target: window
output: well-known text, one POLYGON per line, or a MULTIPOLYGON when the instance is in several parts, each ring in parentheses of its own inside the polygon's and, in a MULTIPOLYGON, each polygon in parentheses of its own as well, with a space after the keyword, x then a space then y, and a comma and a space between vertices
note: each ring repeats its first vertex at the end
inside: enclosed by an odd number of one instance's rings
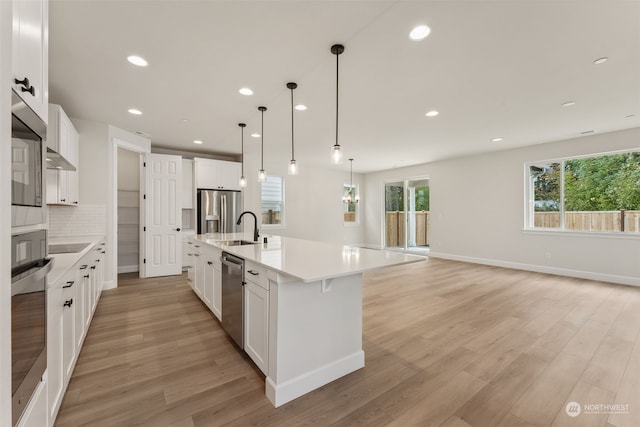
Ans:
POLYGON ((551 229, 575 231, 620 232, 636 233, 640 232, 640 152, 627 152, 532 163, 527 165, 528 175, 528 206, 527 229, 551 229))
POLYGON ((268 176, 261 186, 261 203, 262 225, 284 225, 284 180, 282 177, 272 176, 268 176))
POLYGON ((358 196, 358 189, 356 185, 345 184, 343 190, 343 200, 347 200, 347 196, 351 196, 351 202, 343 201, 343 207, 344 223, 353 224, 358 223, 358 208, 357 210, 358 203, 354 200, 356 200, 358 196))

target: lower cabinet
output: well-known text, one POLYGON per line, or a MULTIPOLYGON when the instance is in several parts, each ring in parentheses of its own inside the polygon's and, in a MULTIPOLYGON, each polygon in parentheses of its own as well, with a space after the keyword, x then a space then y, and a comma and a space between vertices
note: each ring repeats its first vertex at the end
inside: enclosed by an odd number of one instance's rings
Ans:
POLYGON ((73 372, 103 285, 102 267, 105 255, 104 245, 97 245, 80 259, 70 270, 55 283, 50 283, 47 290, 47 374, 46 389, 44 395, 46 417, 48 422, 29 425, 47 426, 53 426, 68 384, 73 372))
POLYGON ((17 425, 19 427, 45 427, 49 425, 48 421, 47 404, 47 375, 44 375, 42 380, 36 388, 33 395, 17 425))
POLYGON ((263 373, 268 374, 269 308, 269 298, 268 281, 265 271, 246 261, 245 268, 244 305, 244 346, 245 351, 263 373))
POLYGON ((201 252, 201 259, 203 266, 202 294, 201 297, 203 302, 208 306, 210 310, 213 310, 214 274, 213 257, 213 248, 204 248, 201 252))
POLYGON ((205 260, 202 254, 201 248, 199 244, 194 244, 194 252, 193 250, 194 262, 195 287, 194 289, 197 295, 203 300, 204 288, 204 279, 205 281, 204 272, 204 268, 205 260))
POLYGON ((218 252, 213 261, 213 292, 212 311, 219 321, 222 321, 222 271, 221 256, 221 252, 218 252))

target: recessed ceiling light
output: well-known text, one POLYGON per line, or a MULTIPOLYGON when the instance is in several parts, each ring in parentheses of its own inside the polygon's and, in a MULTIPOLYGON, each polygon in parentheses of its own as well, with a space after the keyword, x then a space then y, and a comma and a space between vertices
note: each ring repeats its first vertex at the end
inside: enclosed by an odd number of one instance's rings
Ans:
POLYGON ((203 144, 203 141, 201 140, 194 140, 193 143, 196 144, 203 144))
POLYGON ((563 107, 568 107, 573 106, 577 103, 574 101, 567 101, 560 105, 563 107))
POLYGON ((187 123, 189 120, 185 118, 184 117, 181 121, 184 123, 187 123))
POLYGON ((302 104, 299 104, 294 107, 294 108, 299 111, 303 111, 307 110, 308 107, 307 106, 302 104))
POLYGON ((130 108, 128 111, 130 114, 135 115, 142 115, 142 112, 139 110, 134 108, 130 108))
POLYGON ((592 130, 587 130, 589 131, 584 131, 580 133, 584 135, 587 134, 593 133, 596 131, 592 130))
POLYGON ((418 25, 411 30, 409 34, 410 39, 416 41, 422 40, 426 38, 430 33, 430 31, 431 31, 429 27, 425 25, 418 25))
POLYGON ((425 115, 425 116, 430 117, 434 117, 438 115, 439 113, 439 112, 435 110, 432 110, 428 112, 425 115))
POLYGON ((127 60, 132 64, 141 67, 145 67, 149 64, 148 63, 145 59, 139 56, 135 55, 131 55, 127 57, 127 60))
POLYGON ((602 57, 593 61, 593 63, 597 65, 597 64, 601 64, 607 61, 609 59, 606 57, 602 57))
POLYGON ((239 93, 243 95, 248 96, 253 95, 253 91, 250 88, 244 87, 240 89, 239 88, 239 93))
POLYGON ((498 137, 494 138, 490 141, 495 142, 499 142, 503 141, 503 138, 501 137, 498 137))
POLYGON ((261 135, 258 133, 253 133, 252 132, 251 137, 257 138, 260 138, 261 135))

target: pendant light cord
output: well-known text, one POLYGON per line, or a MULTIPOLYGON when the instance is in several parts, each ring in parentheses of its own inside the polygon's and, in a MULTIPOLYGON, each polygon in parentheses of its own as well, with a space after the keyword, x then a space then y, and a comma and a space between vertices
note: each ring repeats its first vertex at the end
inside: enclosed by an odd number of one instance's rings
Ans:
POLYGON ((293 95, 293 88, 294 90, 293 86, 290 90, 291 92, 291 132, 292 138, 291 136, 292 144, 291 142, 292 148, 291 150, 292 154, 292 159, 290 160, 295 160, 294 149, 294 116, 293 95))
POLYGON ((241 126, 241 176, 244 177, 244 145, 243 141, 244 137, 244 126, 241 126))
POLYGON ((335 146, 339 146, 338 131, 339 125, 338 127, 339 114, 338 116, 339 102, 339 54, 336 54, 336 141, 335 146))
POLYGON ((261 170, 264 170, 263 162, 264 158, 264 111, 265 110, 261 109, 261 170))

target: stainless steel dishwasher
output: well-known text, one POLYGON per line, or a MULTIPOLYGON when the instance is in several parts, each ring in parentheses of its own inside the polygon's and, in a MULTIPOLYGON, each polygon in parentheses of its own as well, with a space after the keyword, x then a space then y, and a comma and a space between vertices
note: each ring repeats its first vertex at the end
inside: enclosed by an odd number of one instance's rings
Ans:
POLYGON ((223 251, 221 260, 222 264, 222 325, 225 330, 242 350, 244 347, 244 317, 243 313, 244 303, 244 259, 237 257, 223 251))

